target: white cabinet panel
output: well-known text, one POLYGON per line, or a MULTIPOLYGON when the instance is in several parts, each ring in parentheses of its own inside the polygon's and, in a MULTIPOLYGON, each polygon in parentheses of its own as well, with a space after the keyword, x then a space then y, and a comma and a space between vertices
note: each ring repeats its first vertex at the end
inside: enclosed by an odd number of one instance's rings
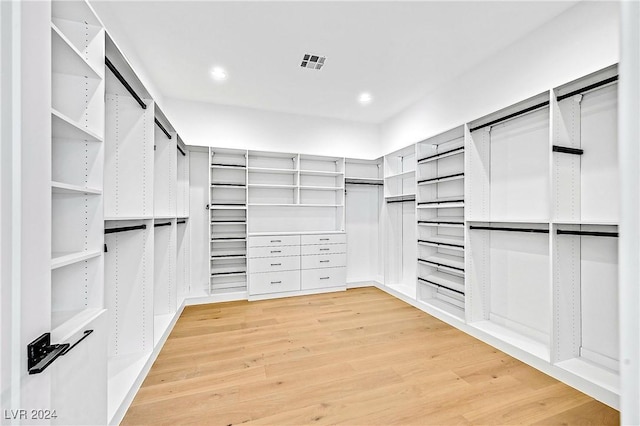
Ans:
POLYGON ((342 253, 343 254, 316 255, 310 255, 302 257, 302 269, 314 269, 321 268, 342 267, 346 267, 346 254, 342 253))
POLYGON ((289 256, 300 256, 300 245, 294 246, 283 246, 261 247, 250 247, 249 252, 249 257, 252 258, 278 257, 289 256))
POLYGON ((302 289, 305 290, 322 288, 346 286, 346 268, 342 267, 340 268, 330 268, 320 269, 302 270, 302 289))
POLYGON ((292 291, 300 290, 300 274, 299 269, 295 271, 278 272, 268 273, 260 273, 250 274, 249 285, 249 291, 250 295, 256 295, 292 291))
POLYGON ((315 234, 313 235, 301 235, 301 244, 304 245, 331 244, 346 244, 346 234, 315 234))
POLYGON ((249 238, 249 247, 262 247, 279 246, 300 245, 300 235, 275 235, 273 236, 257 236, 249 238))
POLYGON ((305 255, 330 254, 337 253, 346 253, 346 244, 330 244, 328 245, 316 245, 302 246, 302 254, 305 255))
POLYGON ((282 271, 300 270, 300 256, 293 256, 291 257, 282 257, 260 258, 250 260, 249 265, 249 269, 251 273, 258 273, 282 271))

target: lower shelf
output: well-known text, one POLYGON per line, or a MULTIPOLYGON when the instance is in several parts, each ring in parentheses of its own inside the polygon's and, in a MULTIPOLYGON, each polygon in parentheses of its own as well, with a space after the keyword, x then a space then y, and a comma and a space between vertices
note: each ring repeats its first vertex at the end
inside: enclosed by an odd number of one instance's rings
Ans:
POLYGON ((544 343, 504 326, 488 320, 470 323, 469 325, 483 332, 511 345, 529 353, 547 362, 550 362, 550 349, 548 344, 544 343))
POLYGON ((574 358, 555 364, 559 367, 578 376, 583 378, 592 383, 608 390, 618 395, 620 394, 620 378, 618 373, 592 363, 584 358, 574 358))
POLYGON ((141 354, 132 354, 113 357, 108 360, 108 416, 109 424, 112 424, 114 417, 127 397, 134 387, 136 382, 140 376, 151 356, 153 352, 149 351, 141 354))
POLYGON ((396 283, 392 284, 387 284, 387 287, 415 300, 416 296, 416 289, 415 285, 408 284, 404 283, 396 283))

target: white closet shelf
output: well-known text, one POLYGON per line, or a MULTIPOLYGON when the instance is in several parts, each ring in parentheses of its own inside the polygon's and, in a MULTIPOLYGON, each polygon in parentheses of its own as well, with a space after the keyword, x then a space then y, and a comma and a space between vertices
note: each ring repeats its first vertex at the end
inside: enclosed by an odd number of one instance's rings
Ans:
POLYGON ((51 270, 70 265, 75 263, 98 257, 102 254, 101 250, 93 250, 91 251, 69 252, 53 252, 51 262, 51 270))
POLYGON ((457 173, 455 174, 447 175, 447 176, 428 178, 418 180, 417 185, 419 186, 423 186, 437 184, 445 182, 453 181, 458 180, 462 180, 465 178, 464 173, 457 173))
POLYGON ((95 79, 104 79, 104 74, 87 62, 83 55, 64 34, 54 23, 51 23, 51 42, 53 55, 52 66, 52 72, 56 73, 82 76, 95 79))
POLYGON ((86 329, 86 325, 106 311, 105 309, 84 309, 79 311, 72 311, 52 312, 52 323, 61 324, 51 330, 51 340, 57 342, 69 341, 72 336, 86 329))
POLYGON ((418 259, 418 262, 425 265, 433 267, 444 267, 452 269, 459 273, 464 273, 464 258, 456 256, 440 253, 436 253, 426 257, 418 259))
POLYGON ((387 176, 384 177, 385 180, 399 178, 404 178, 408 177, 415 176, 415 170, 410 170, 412 171, 407 171, 391 175, 387 176))
POLYGON ((486 224, 510 224, 508 223, 516 224, 520 224, 543 225, 547 226, 551 223, 548 221, 541 221, 538 219, 517 219, 511 218, 507 219, 503 218, 492 218, 484 220, 472 219, 467 219, 467 223, 475 225, 486 224))
POLYGON ((548 345, 523 334, 489 320, 485 320, 481 321, 468 323, 470 326, 520 349, 547 362, 550 362, 550 353, 548 345))
POLYGON ((384 179, 382 178, 378 178, 354 177, 346 176, 345 179, 348 183, 352 183, 373 184, 378 184, 382 185, 384 183, 384 179))
POLYGON ((393 284, 388 284, 387 287, 413 299, 415 299, 416 295, 416 287, 406 283, 391 283, 393 284))
POLYGON ((464 278, 462 277, 438 271, 423 277, 426 280, 431 281, 437 284, 457 290, 464 291, 464 278))
POLYGON ((211 242, 217 243, 224 242, 242 242, 246 241, 246 237, 223 237, 219 238, 211 238, 211 242))
POLYGON ((300 174, 308 175, 313 176, 341 176, 345 174, 343 172, 331 171, 309 170, 300 170, 300 174))
POLYGON ((210 210, 246 210, 248 206, 244 205, 229 205, 215 204, 211 204, 210 206, 210 210))
POLYGON ((241 259, 245 259, 247 258, 246 254, 224 254, 222 255, 213 255, 211 256, 211 260, 226 260, 241 259))
POLYGON ((261 173, 278 174, 296 174, 298 170, 292 169, 268 168, 256 167, 255 167, 248 167, 249 172, 261 173))
POLYGON ((120 217, 110 216, 108 217, 104 217, 104 221, 124 221, 143 220, 147 220, 154 219, 154 217, 152 216, 124 216, 120 217))
POLYGON ((448 236, 438 235, 436 236, 429 236, 422 239, 418 240, 418 244, 428 246, 435 246, 439 245, 443 246, 442 248, 460 249, 464 249, 464 237, 460 236, 448 236))
POLYGON ((422 209, 452 208, 453 207, 464 207, 464 196, 458 196, 456 197, 446 197, 425 201, 418 202, 417 208, 422 209))
POLYGON ((215 184, 211 184, 212 189, 213 188, 238 189, 246 189, 247 185, 245 184, 227 184, 221 183, 215 184))
POLYGON ((581 358, 573 358, 571 359, 559 362, 556 365, 561 368, 600 386, 620 396, 620 378, 618 373, 599 366, 581 358))
POLYGON ((243 170, 247 168, 245 165, 229 164, 210 164, 210 168, 215 169, 228 169, 239 170, 243 170))
POLYGON ((301 231, 271 232, 255 232, 247 234, 249 237, 254 236, 270 236, 291 235, 303 235, 326 234, 343 234, 346 232, 343 230, 334 231, 320 230, 315 231, 301 231))
POLYGON ((464 227, 464 218, 460 216, 438 216, 440 217, 430 218, 418 221, 418 225, 423 226, 432 226, 439 227, 437 226, 448 227, 464 227))
POLYGON ((109 425, 113 418, 137 380, 144 368, 151 355, 151 350, 141 353, 130 354, 111 357, 108 360, 108 413, 109 425))
POLYGON ((344 187, 336 187, 316 186, 300 186, 301 191, 302 190, 306 190, 327 191, 331 191, 344 190, 344 187))
POLYGON ((100 189, 83 187, 78 185, 74 185, 60 182, 52 181, 51 183, 52 193, 60 194, 83 195, 102 195, 102 190, 100 189))
POLYGON ((153 219, 160 220, 169 220, 174 219, 177 217, 174 215, 158 215, 153 217, 155 218, 153 219))
POLYGON ((249 188, 268 189, 294 189, 298 187, 295 185, 287 185, 267 184, 249 184, 247 185, 249 188))
POLYGON ((419 165, 435 161, 446 158, 451 156, 464 154, 464 147, 462 146, 457 148, 456 148, 440 153, 421 158, 417 162, 419 165))
POLYGON ((610 226, 617 227, 619 224, 619 222, 607 221, 602 221, 594 220, 596 221, 566 220, 554 220, 552 224, 561 225, 573 225, 596 226, 610 226))
POLYGON ((246 220, 242 220, 236 221, 231 220, 227 221, 211 221, 210 223, 213 225, 243 225, 247 223, 247 221, 246 220))
POLYGON ((248 275, 246 271, 225 272, 216 272, 213 268, 211 271, 211 277, 213 278, 228 277, 241 276, 248 275))
POLYGON ((52 108, 51 110, 52 126, 52 137, 55 139, 66 139, 79 140, 89 142, 103 142, 103 138, 91 131, 82 127, 80 124, 58 111, 52 108))
POLYGON ((344 206, 341 204, 304 204, 282 203, 273 204, 261 203, 250 203, 249 206, 252 207, 333 207, 331 208, 340 207, 344 206))

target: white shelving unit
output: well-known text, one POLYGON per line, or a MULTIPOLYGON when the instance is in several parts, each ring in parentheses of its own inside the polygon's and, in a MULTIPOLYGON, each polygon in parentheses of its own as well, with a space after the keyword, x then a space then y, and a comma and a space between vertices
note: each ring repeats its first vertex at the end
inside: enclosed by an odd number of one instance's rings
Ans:
POLYGON ((345 215, 347 242, 347 283, 348 287, 366 286, 375 283, 380 286, 384 281, 384 249, 383 239, 384 231, 381 220, 384 197, 384 164, 382 157, 374 160, 366 160, 349 158, 345 159, 345 215))
POLYGON ((438 309, 442 309, 464 320, 465 297, 464 274, 465 267, 464 256, 464 206, 465 192, 464 188, 465 166, 464 160, 465 148, 465 127, 461 126, 416 144, 417 156, 417 220, 418 230, 417 299, 438 309), (441 200, 456 200, 449 203, 433 203, 441 200), (453 244, 447 244, 446 240, 455 240, 453 244))
POLYGON ((210 185, 209 212, 209 239, 210 277, 209 294, 246 291, 247 285, 247 184, 248 180, 247 171, 247 150, 242 150, 215 148, 209 148, 210 167, 209 180, 210 185))
POLYGON ((386 261, 384 275, 384 285, 396 292, 412 300, 416 300, 416 261, 417 257, 416 244, 416 145, 411 145, 384 156, 384 193, 385 205, 383 211, 385 230, 386 261))

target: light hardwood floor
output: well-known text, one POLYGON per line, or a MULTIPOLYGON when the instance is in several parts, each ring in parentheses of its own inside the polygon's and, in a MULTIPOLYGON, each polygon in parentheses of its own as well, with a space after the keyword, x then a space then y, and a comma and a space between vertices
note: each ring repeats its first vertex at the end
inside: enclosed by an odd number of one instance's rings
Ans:
POLYGON ((255 302, 234 302, 186 307, 126 415, 123 424, 212 424, 227 425, 245 423, 272 425, 337 424, 368 425, 410 424, 433 425, 464 424, 619 424, 618 412, 374 287, 343 292, 255 302))

